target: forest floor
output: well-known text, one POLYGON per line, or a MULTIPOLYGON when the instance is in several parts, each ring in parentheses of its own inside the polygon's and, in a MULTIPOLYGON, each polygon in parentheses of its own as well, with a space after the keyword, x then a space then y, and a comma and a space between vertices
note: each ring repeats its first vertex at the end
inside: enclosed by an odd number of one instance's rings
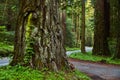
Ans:
MULTIPOLYGON (((80 70, 80 71, 85 73, 93 79, 91 80, 120 80, 120 65, 117 65, 107 64, 103 62, 102 64, 102 62, 98 62, 86 61, 75 59, 69 58, 69 62, 73 64, 74 65, 76 69, 80 70)), ((4 66, 9 64, 9 60, 11 59, 7 58, 1 58, 0 61, 0 66, 4 66)), ((74 53, 76 52, 75 51, 66 51, 68 52, 67 55, 69 55, 73 53, 74 53)), ((87 48, 87 52, 88 51, 92 50, 92 48, 87 48)), ((77 52, 80 52, 80 50, 78 51, 77 49, 76 53, 77 52)))
POLYGON ((85 73, 93 79, 91 80, 120 80, 120 66, 118 65, 114 65, 102 63, 98 63, 89 61, 85 61, 76 59, 69 58, 69 62, 73 64, 74 65, 76 69, 80 70, 80 71, 85 73))
MULTIPOLYGON (((117 65, 107 64, 99 62, 100 63, 96 62, 86 61, 75 59, 69 58, 69 62, 73 64, 75 67, 77 69, 84 73, 85 73, 93 79, 91 80, 120 80, 120 65, 117 65)), ((7 58, 2 58, 4 59, 0 59, 0 66, 6 65, 9 64, 9 59, 7 58)))

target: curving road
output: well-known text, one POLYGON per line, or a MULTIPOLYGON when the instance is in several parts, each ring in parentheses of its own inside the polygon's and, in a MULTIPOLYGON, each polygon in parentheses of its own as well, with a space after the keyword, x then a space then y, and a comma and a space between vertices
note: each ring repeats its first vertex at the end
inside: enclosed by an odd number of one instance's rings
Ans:
POLYGON ((9 64, 9 58, 4 57, 6 58, 0 58, 0 66, 4 66, 9 64))
MULTIPOLYGON (((109 65, 96 63, 91 62, 93 63, 90 62, 77 60, 78 59, 69 59, 69 62, 73 64, 74 65, 76 69, 80 70, 80 71, 85 73, 89 75, 87 76, 89 76, 93 79, 91 80, 120 80, 120 66, 114 65, 109 65)), ((4 66, 9 64, 9 59, 7 58, 3 58, 1 59, 0 60, 0 66, 4 66)))
POLYGON ((76 69, 80 70, 80 71, 85 73, 89 75, 87 76, 89 76, 93 79, 91 80, 120 80, 120 64, 119 66, 117 65, 104 64, 91 62, 83 61, 75 59, 68 59, 70 60, 68 61, 74 65, 76 69))
MULTIPOLYGON (((4 66, 9 64, 9 60, 11 59, 8 58, 0 58, 0 66, 4 66)), ((81 52, 79 51, 81 50, 78 50, 74 51, 67 51, 66 54, 69 55, 73 53, 81 52)), ((92 47, 86 47, 86 50, 87 52, 92 51, 92 47)))
MULTIPOLYGON (((91 80, 120 80, 120 66, 114 65, 109 65, 98 63, 89 62, 85 61, 81 61, 76 59, 69 59, 69 62, 73 64, 75 67, 77 69, 87 74, 93 79, 91 80)), ((0 61, 0 66, 4 66, 9 64, 9 60, 11 59, 7 58, 1 58, 0 61)), ((72 53, 80 52, 80 50, 76 50, 78 51, 67 51, 66 54, 69 55, 72 53)), ((86 51, 90 51, 93 49, 90 47, 86 47, 86 51)))

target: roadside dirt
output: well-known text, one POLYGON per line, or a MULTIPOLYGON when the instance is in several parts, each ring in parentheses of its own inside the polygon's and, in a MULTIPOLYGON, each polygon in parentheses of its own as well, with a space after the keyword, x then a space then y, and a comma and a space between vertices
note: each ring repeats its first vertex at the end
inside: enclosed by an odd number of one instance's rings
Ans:
POLYGON ((72 63, 75 67, 76 69, 80 70, 80 71, 85 73, 89 76, 90 76, 92 80, 120 80, 120 65, 114 65, 102 63, 91 62, 89 61, 84 61, 76 59, 69 58, 71 59, 68 59, 70 63, 72 63))

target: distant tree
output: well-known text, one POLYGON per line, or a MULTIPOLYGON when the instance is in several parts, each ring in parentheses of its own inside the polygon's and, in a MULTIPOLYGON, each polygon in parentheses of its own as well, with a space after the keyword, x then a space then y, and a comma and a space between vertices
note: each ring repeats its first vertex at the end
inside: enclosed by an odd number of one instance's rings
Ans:
POLYGON ((111 36, 113 34, 115 34, 115 36, 111 38, 114 38, 116 42, 116 45, 115 43, 116 47, 113 58, 120 58, 120 14, 119 16, 120 12, 119 8, 120 10, 119 4, 120 6, 120 1, 118 0, 110 0, 111 6, 111 22, 112 26, 111 24, 111 29, 113 29, 112 34, 111 32, 111 36))
POLYGON ((0 25, 3 25, 7 27, 5 28, 9 31, 10 30, 14 30, 15 24, 16 24, 16 20, 18 12, 18 10, 17 12, 18 8, 17 4, 18 6, 18 1, 14 0, 10 1, 11 0, 0 0, 0 25))
POLYGON ((67 5, 67 10, 66 8, 67 16, 67 17, 71 19, 73 21, 71 23, 73 27, 72 31, 74 35, 75 38, 74 39, 75 43, 74 41, 74 46, 76 47, 80 47, 80 23, 81 19, 80 21, 81 15, 81 1, 79 0, 68 0, 67 5))
POLYGON ((108 0, 96 0, 95 3, 95 21, 94 36, 94 43, 93 50, 93 54, 98 55, 106 55, 106 56, 111 54, 109 54, 108 41, 107 40, 109 36, 109 30, 110 26, 109 23, 110 25, 109 20, 109 2, 106 1, 108 0))
POLYGON ((17 21, 15 36, 14 56, 12 61, 11 64, 11 65, 24 64, 24 58, 27 53, 28 48, 30 48, 32 51, 32 55, 30 61, 31 61, 30 63, 32 67, 37 69, 41 69, 45 67, 56 71, 65 68, 69 68, 67 59, 63 43, 64 38, 63 35, 63 29, 61 25, 60 18, 60 0, 19 0, 20 2, 20 10, 19 15, 17 21), (28 41, 25 40, 27 39, 28 41))
POLYGON ((85 0, 82 0, 82 19, 81 32, 81 52, 84 53, 85 53, 85 0))
POLYGON ((74 27, 73 27, 71 21, 72 23, 72 20, 68 18, 67 17, 66 25, 66 29, 65 32, 66 30, 65 34, 66 32, 65 41, 65 46, 70 47, 74 47, 75 45, 75 37, 73 36, 75 36, 72 31, 72 29, 74 29, 74 27))
POLYGON ((5 25, 8 31, 11 30, 15 30, 16 23, 16 19, 18 15, 18 9, 19 9, 18 5, 18 1, 14 0, 12 1, 8 0, 7 8, 6 9, 6 13, 5 17, 6 17, 5 21, 6 21, 5 25))

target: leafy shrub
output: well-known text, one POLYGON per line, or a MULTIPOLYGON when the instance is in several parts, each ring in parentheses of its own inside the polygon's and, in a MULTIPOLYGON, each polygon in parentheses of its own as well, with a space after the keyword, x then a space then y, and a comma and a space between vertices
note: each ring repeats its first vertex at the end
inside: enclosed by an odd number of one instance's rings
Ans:
POLYGON ((6 31, 6 27, 4 26, 0 26, 0 31, 6 31))
POLYGON ((13 46, 2 42, 0 42, 0 55, 1 57, 5 57, 10 55, 13 54, 13 46))
POLYGON ((13 44, 14 40, 14 32, 13 31, 9 32, 8 32, 2 31, 4 32, 0 32, 0 38, 1 36, 0 41, 1 42, 8 43, 9 44, 13 44))
POLYGON ((80 48, 77 48, 73 47, 75 48, 66 47, 67 52, 68 51, 71 51, 80 50, 80 48))
POLYGON ((114 57, 114 56, 116 52, 115 48, 116 50, 116 46, 117 42, 116 39, 112 39, 112 38, 108 40, 109 44, 109 49, 112 56, 114 57))
POLYGON ((67 19, 66 26, 67 24, 66 28, 66 32, 65 41, 65 45, 68 47, 74 47, 75 39, 74 34, 72 32, 73 27, 71 23, 71 19, 67 19))
POLYGON ((8 31, 10 32, 6 31, 6 30, 5 26, 0 26, 0 56, 5 57, 11 55, 13 53, 13 49, 14 37, 14 31, 8 31))

